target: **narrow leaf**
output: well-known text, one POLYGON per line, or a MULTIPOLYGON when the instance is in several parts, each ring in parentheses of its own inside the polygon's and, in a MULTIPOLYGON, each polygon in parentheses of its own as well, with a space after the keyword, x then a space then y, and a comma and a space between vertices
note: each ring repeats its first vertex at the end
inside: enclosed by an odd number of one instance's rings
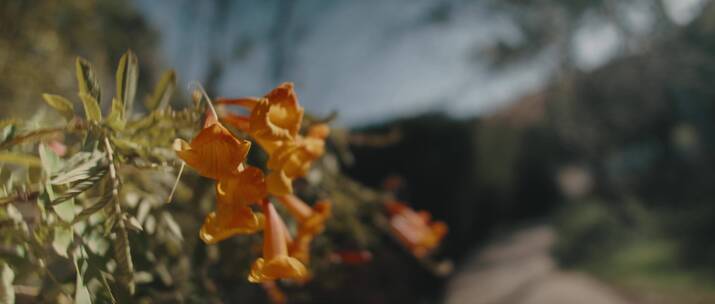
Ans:
POLYGON ((91 95, 84 93, 80 93, 79 95, 83 103, 86 117, 89 121, 100 122, 102 118, 101 110, 98 103, 96 98, 91 95))
POLYGON ((52 179, 50 183, 57 185, 72 183, 73 182, 87 179, 92 176, 96 175, 98 172, 105 171, 104 154, 100 153, 95 153, 89 158, 80 163, 72 160, 68 161, 66 167, 68 167, 68 171, 59 174, 52 179))
POLYGON ((12 139, 14 136, 17 129, 15 125, 11 123, 3 127, 2 131, 0 131, 0 143, 3 143, 12 139))
POLYGON ((120 101, 116 98, 112 100, 112 105, 110 113, 107 118, 107 124, 115 130, 119 131, 124 129, 126 122, 124 118, 125 114, 124 109, 120 101))
POLYGON ((39 154, 41 161, 43 170, 48 178, 52 176, 59 171, 62 165, 62 162, 58 155, 53 151, 45 144, 39 144, 39 154))
POLYGON ((89 291, 86 285, 84 284, 82 267, 80 267, 79 262, 77 257, 75 256, 74 260, 76 275, 76 284, 74 304, 90 304, 92 303, 89 291))
POLYGON ((3 163, 12 164, 25 166, 36 167, 41 167, 41 161, 38 157, 33 155, 16 153, 10 152, 0 152, 0 164, 5 164, 3 163))
POLYGON ((135 54, 129 49, 120 59, 116 74, 116 98, 122 103, 124 112, 130 114, 132 110, 135 97, 137 82, 139 73, 138 60, 135 54))
POLYGON ((152 94, 145 102, 146 107, 151 111, 157 109, 161 109, 167 106, 175 88, 176 84, 176 75, 174 70, 169 70, 163 74, 159 82, 155 88, 152 94))
POLYGON ((82 58, 78 57, 76 60, 76 76, 78 83, 79 91, 80 95, 83 93, 92 96, 95 100, 100 101, 101 99, 101 93, 99 83, 96 75, 90 63, 86 60, 82 58))
POLYGON ((139 232, 143 231, 143 228, 137 218, 131 216, 126 220, 126 224, 128 228, 135 231, 135 232, 139 232))
POLYGON ((173 217, 172 215, 167 212, 163 212, 162 215, 164 221, 167 226, 172 233, 173 234, 180 240, 184 239, 183 238, 180 227, 173 217))
POLYGON ((68 249, 72 241, 73 235, 72 228, 68 227, 60 226, 56 226, 53 233, 54 233, 53 237, 52 246, 57 254, 63 257, 68 258, 68 249))
POLYGON ((7 263, 3 263, 0 272, 0 303, 4 304, 8 303, 15 303, 15 294, 13 284, 14 279, 15 275, 13 271, 7 263))
POLYGON ((50 106, 56 110, 66 118, 69 122, 74 116, 74 106, 70 101, 60 95, 44 94, 42 96, 45 102, 50 106))

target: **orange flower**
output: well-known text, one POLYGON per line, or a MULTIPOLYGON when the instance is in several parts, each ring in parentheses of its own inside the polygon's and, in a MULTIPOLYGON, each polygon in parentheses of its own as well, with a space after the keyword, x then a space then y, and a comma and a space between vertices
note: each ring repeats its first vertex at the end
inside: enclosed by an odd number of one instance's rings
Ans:
POLYGON ((206 218, 200 232, 200 237, 206 244, 214 244, 220 241, 237 234, 246 234, 253 233, 261 229, 263 222, 262 216, 254 213, 249 204, 254 203, 264 198, 266 194, 265 185, 262 173, 258 168, 248 166, 235 175, 225 179, 219 180, 216 184, 217 206, 215 212, 211 212, 206 218))
POLYGON ((238 234, 250 234, 260 230, 263 224, 263 217, 259 214, 254 213, 250 207, 224 202, 221 198, 217 202, 216 211, 210 213, 206 218, 199 233, 200 238, 207 244, 215 244, 232 236, 238 234))
POLYGON ((387 203, 387 211, 391 214, 390 223, 390 228, 395 237, 417 257, 423 257, 436 248, 446 234, 448 229, 445 223, 438 221, 432 223, 430 214, 424 211, 416 212, 404 204, 396 202, 387 203))
POLYGON ((235 204, 247 205, 260 202, 267 194, 263 173, 260 169, 252 166, 248 166, 240 165, 239 168, 241 171, 234 175, 224 179, 218 180, 216 190, 218 196, 224 196, 231 202, 235 204))
POLYGON ((291 245, 289 249, 289 254, 307 265, 310 258, 310 244, 313 238, 324 230, 324 223, 330 216, 331 210, 329 201, 321 201, 315 204, 313 209, 294 195, 285 195, 276 197, 284 205, 299 224, 298 233, 295 240, 291 245))
POLYGON ((293 87, 292 83, 287 82, 281 84, 270 92, 253 107, 250 117, 249 133, 255 138, 260 141, 277 141, 293 139, 297 134, 301 125, 304 110, 298 103, 298 99, 293 87))
POLYGON ((254 138, 269 155, 268 167, 272 171, 266 178, 269 193, 276 195, 289 194, 293 192, 292 182, 295 178, 305 176, 310 168, 312 162, 324 154, 325 145, 324 141, 330 131, 329 125, 322 123, 310 127, 305 137, 298 134, 300 129, 304 110, 298 103, 298 99, 292 83, 282 83, 262 98, 251 97, 234 99, 220 99, 216 102, 220 105, 238 105, 250 110, 250 117, 242 116, 227 112, 224 108, 219 108, 219 112, 224 122, 248 133, 254 138))
POLYGON ((197 171, 200 175, 214 179, 218 179, 229 177, 237 172, 239 165, 245 160, 251 145, 250 142, 234 137, 232 133, 215 120, 207 120, 207 124, 191 142, 190 144, 181 139, 176 139, 173 145, 174 149, 180 158, 197 171))
POLYGON ((271 281, 278 279, 288 279, 303 280, 308 276, 308 272, 305 266, 297 259, 289 256, 285 236, 286 230, 283 223, 274 206, 265 199, 262 204, 262 208, 266 218, 266 224, 264 230, 264 237, 263 258, 258 258, 251 267, 251 271, 248 277, 249 281, 255 283, 271 281))
POLYGON ((310 128, 308 132, 308 137, 304 137, 298 136, 295 140, 282 142, 271 154, 267 166, 273 171, 267 176, 268 190, 271 194, 277 195, 292 194, 292 180, 306 175, 311 167, 312 162, 322 156, 325 150, 325 144, 324 140, 329 132, 329 127, 324 124, 319 124, 310 128))

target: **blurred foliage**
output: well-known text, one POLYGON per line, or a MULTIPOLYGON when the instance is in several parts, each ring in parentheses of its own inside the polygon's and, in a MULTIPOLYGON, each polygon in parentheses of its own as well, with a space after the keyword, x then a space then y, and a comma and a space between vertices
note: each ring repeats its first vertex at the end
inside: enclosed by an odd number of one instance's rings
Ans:
POLYGON ((491 59, 493 66, 498 68, 506 65, 517 64, 544 51, 555 51, 559 61, 558 68, 561 73, 569 73, 576 68, 574 60, 574 40, 580 27, 590 20, 604 21, 615 28, 623 43, 617 53, 617 57, 633 54, 667 39, 677 28, 667 15, 665 5, 661 0, 511 0, 507 1, 492 1, 486 2, 496 11, 505 13, 516 23, 521 35, 519 40, 511 41, 497 41, 481 53, 491 59), (645 32, 636 31, 628 11, 632 7, 638 7, 652 15, 654 21, 645 32))
POLYGON ((142 76, 148 78, 155 62, 151 52, 156 42, 156 36, 149 29, 145 21, 126 2, 85 0, 65 1, 3 1, 0 5, 0 98, 3 108, 0 118, 17 117, 28 117, 27 113, 33 113, 41 100, 38 92, 48 91, 67 96, 75 91, 75 83, 65 75, 73 74, 73 66, 66 64, 72 61, 78 54, 98 64, 98 76, 104 84, 110 82, 113 71, 105 68, 113 65, 116 59, 130 46, 146 61, 142 76))

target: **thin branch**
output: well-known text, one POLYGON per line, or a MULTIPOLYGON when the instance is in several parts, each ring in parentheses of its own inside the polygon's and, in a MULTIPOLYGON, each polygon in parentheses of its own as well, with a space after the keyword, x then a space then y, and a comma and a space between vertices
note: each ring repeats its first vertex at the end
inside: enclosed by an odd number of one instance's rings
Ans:
POLYGON ((0 198, 0 205, 11 204, 25 202, 29 202, 33 201, 37 199, 40 193, 39 191, 19 191, 14 195, 0 198))
POLYGON ((117 223, 115 227, 116 231, 116 238, 114 246, 115 257, 118 267, 118 273, 117 277, 120 288, 120 299, 134 294, 135 288, 133 277, 134 268, 130 250, 127 228, 122 213, 119 195, 119 190, 121 182, 117 173, 116 164, 114 161, 114 152, 107 137, 104 137, 104 143, 109 163, 109 172, 112 183, 112 187, 111 191, 113 199, 114 205, 113 215, 117 217, 117 223))
POLYGON ((60 133, 66 131, 66 127, 62 127, 58 128, 52 128, 36 130, 25 134, 20 136, 15 137, 11 140, 0 144, 0 150, 3 150, 32 139, 40 138, 51 134, 60 133))

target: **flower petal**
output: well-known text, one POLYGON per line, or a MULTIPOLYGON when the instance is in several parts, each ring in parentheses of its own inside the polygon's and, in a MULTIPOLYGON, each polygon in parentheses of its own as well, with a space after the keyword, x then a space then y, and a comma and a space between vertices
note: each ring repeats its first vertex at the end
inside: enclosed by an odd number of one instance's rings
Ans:
POLYGON ((200 238, 207 244, 214 244, 237 234, 249 234, 254 233, 261 229, 263 225, 263 217, 253 212, 249 207, 233 205, 220 204, 215 212, 211 212, 206 218, 199 233, 200 238))
POLYGON ((294 138, 299 131, 303 116, 304 109, 299 106, 297 96, 294 91, 292 83, 283 83, 269 93, 254 106, 250 118, 250 127, 249 131, 254 138, 265 140, 285 140, 294 138))
POLYGON ((286 175, 284 171, 272 171, 266 178, 266 183, 268 192, 274 195, 284 195, 293 193, 292 180, 286 175))
POLYGON ((236 174, 230 177, 219 180, 216 185, 217 199, 236 204, 245 205, 258 202, 263 199, 267 194, 266 186, 263 173, 260 169, 252 166, 247 166, 236 174))
POLYGON ((268 281, 272 281, 278 279, 287 279, 302 280, 308 277, 309 273, 306 267, 298 259, 285 255, 267 261, 262 258, 258 258, 252 265, 248 278, 250 282, 256 283, 268 281))
POLYGON ((180 158, 197 171, 200 175, 214 179, 220 179, 236 173, 239 165, 245 160, 251 145, 249 141, 242 140, 235 137, 226 129, 218 123, 214 123, 200 131, 198 135, 192 140, 191 145, 180 139, 175 141, 174 148, 180 158))

